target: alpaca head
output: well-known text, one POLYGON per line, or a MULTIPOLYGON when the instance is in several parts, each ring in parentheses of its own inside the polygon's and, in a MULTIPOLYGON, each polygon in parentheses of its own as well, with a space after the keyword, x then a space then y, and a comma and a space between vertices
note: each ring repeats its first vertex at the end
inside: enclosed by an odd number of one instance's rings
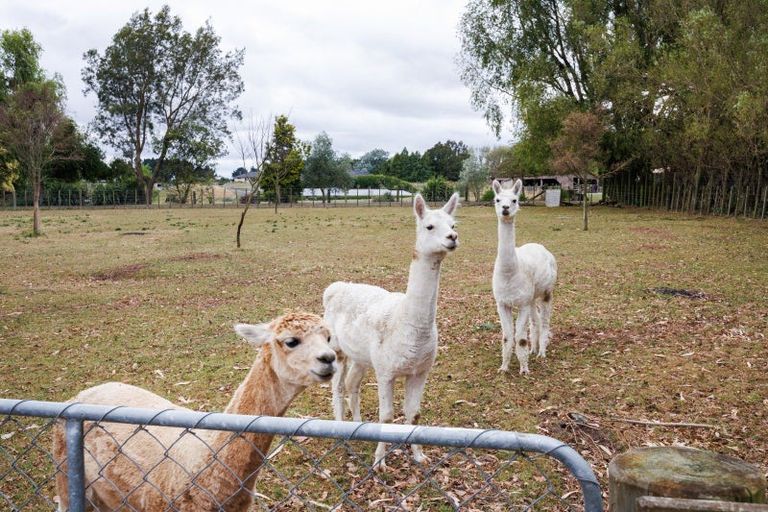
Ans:
POLYGON ((495 210, 498 217, 502 222, 511 222, 520 208, 519 203, 519 197, 523 188, 523 184, 521 180, 517 179, 511 188, 504 188, 498 180, 493 181, 492 186, 495 196, 494 200, 495 210))
POLYGON ((247 324, 236 324, 234 328, 236 332, 254 346, 262 346, 270 352, 269 364, 281 380, 299 386, 307 386, 315 382, 329 382, 337 368, 335 352, 329 347, 330 331, 321 317, 314 314, 302 312, 290 312, 269 322, 255 325, 247 324))
POLYGON ((453 216, 459 202, 459 195, 455 192, 442 208, 433 210, 427 207, 426 202, 419 193, 414 197, 414 212, 416 219, 416 227, 417 233, 415 250, 420 254, 443 255, 454 250, 458 245, 458 235, 455 229, 455 221, 453 216))

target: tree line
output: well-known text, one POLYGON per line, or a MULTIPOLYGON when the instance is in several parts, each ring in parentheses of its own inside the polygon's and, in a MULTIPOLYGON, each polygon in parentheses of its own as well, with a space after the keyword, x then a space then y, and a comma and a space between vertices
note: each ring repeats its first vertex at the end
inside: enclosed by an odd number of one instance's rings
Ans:
POLYGON ((750 209, 765 191, 768 174, 768 37, 768 0, 470 0, 460 24, 462 78, 472 91, 472 102, 497 132, 512 120, 519 120, 519 141, 511 147, 515 164, 525 175, 566 172, 600 176, 622 183, 645 183, 668 191, 683 190, 686 203, 693 211, 702 209, 701 201, 725 201, 723 191, 734 189, 743 193, 750 209))

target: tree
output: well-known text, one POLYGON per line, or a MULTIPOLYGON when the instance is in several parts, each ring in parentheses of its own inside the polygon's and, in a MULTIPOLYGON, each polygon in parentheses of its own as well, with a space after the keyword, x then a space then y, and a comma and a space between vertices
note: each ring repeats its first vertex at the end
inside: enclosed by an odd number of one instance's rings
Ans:
POLYGON ((356 161, 352 167, 351 173, 356 175, 373 174, 379 174, 389 158, 389 153, 382 149, 375 149, 366 153, 356 161))
POLYGON ((489 175, 495 179, 502 178, 511 178, 517 176, 515 162, 515 155, 512 146, 500 145, 494 147, 489 150, 486 156, 486 160, 488 168, 489 175))
POLYGON ((3 30, 0 34, 0 103, 4 100, 9 94, 21 85, 31 82, 39 82, 45 79, 44 74, 39 64, 39 59, 42 48, 35 41, 31 32, 27 28, 19 30, 3 30))
POLYGON ((424 153, 423 159, 425 164, 430 171, 431 175, 438 176, 442 176, 450 181, 458 181, 464 160, 469 157, 469 150, 463 142, 456 142, 448 139, 445 143, 439 142, 424 153))
POLYGON ((240 112, 232 104, 244 88, 239 72, 244 54, 242 50, 225 53, 220 49, 220 39, 208 23, 191 33, 184 31, 180 18, 171 15, 169 7, 165 6, 153 17, 148 9, 134 15, 113 37, 112 42, 101 55, 95 48, 84 54, 86 65, 81 73, 87 91, 95 94, 98 101, 97 114, 93 124, 96 131, 110 145, 132 160, 136 179, 145 188, 147 205, 151 205, 153 185, 160 177, 164 162, 176 145, 186 143, 186 138, 200 136, 221 143, 229 133, 227 122, 228 118, 239 118, 240 112), (148 144, 157 156, 152 172, 147 177, 142 169, 142 158, 148 144))
POLYGON ((478 149, 469 149, 470 156, 463 162, 463 168, 460 175, 460 186, 465 189, 467 198, 470 191, 473 193, 476 202, 480 199, 483 189, 487 186, 489 178, 488 156, 490 148, 482 148, 478 149))
POLYGON ((0 191, 3 195, 3 206, 5 199, 4 193, 9 192, 12 194, 13 207, 16 208, 16 191, 14 183, 20 176, 19 168, 19 164, 17 160, 11 157, 10 153, 0 145, 0 191))
POLYGON ((267 190, 271 188, 274 192, 275 214, 281 201, 281 189, 294 189, 300 182, 300 178, 304 163, 301 146, 295 135, 295 126, 288 122, 288 117, 284 115, 278 115, 275 120, 272 137, 267 154, 267 163, 264 169, 264 175, 262 179, 262 186, 267 190))
POLYGON ((441 176, 433 176, 425 182, 424 186, 421 192, 425 199, 430 202, 439 201, 444 201, 452 195, 453 191, 453 187, 441 176))
POLYGON ((349 158, 344 156, 339 157, 333 148, 332 141, 325 132, 321 132, 312 143, 310 153, 307 158, 302 177, 303 186, 309 188, 320 188, 324 204, 330 201, 330 188, 347 188, 351 186, 352 180, 349 174, 349 158))
POLYGON ((249 190, 244 197, 244 207, 241 213, 236 232, 236 245, 239 250, 241 246, 241 233, 243 225, 254 195, 258 193, 267 163, 267 157, 270 147, 270 142, 272 138, 272 126, 270 122, 262 119, 255 120, 252 116, 247 126, 241 126, 235 139, 235 144, 240 155, 243 168, 251 168, 248 179, 249 190))
POLYGON ((393 176, 411 182, 420 182, 426 180, 431 174, 430 168, 426 164, 422 156, 418 151, 411 153, 405 147, 401 152, 396 154, 384 164, 380 165, 380 173, 393 176))
POLYGON ((20 167, 33 187, 33 235, 41 235, 41 228, 39 204, 44 172, 52 161, 72 153, 72 142, 67 135, 67 119, 63 112, 60 85, 52 81, 45 81, 37 83, 33 82, 20 85, 10 94, 5 103, 0 104, 0 142, 18 161, 20 167))
POLYGON ((598 175, 600 162, 600 149, 599 144, 605 129, 598 116, 590 112, 575 112, 568 115, 564 121, 562 133, 552 143, 552 150, 553 156, 552 167, 558 174, 574 174, 578 176, 582 184, 583 198, 583 230, 588 230, 588 179, 598 175))
POLYGON ((233 179, 246 175, 249 171, 245 168, 243 167, 239 167, 234 171, 232 173, 232 177, 233 179))

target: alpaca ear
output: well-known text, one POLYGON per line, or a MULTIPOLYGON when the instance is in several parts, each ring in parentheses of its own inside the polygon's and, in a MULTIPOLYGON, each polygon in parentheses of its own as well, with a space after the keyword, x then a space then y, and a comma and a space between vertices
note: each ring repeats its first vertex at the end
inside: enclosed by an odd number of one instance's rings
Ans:
POLYGON ((414 213, 418 219, 423 219, 425 213, 427 208, 424 200, 421 194, 416 194, 413 207, 414 209, 414 213))
POLYGON ((496 195, 500 194, 502 189, 501 183, 496 179, 494 179, 492 183, 492 188, 494 191, 496 195))
POLYGON ((450 198, 447 203, 442 207, 443 211, 452 216, 458 206, 459 202, 459 194, 455 192, 450 198))
POLYGON ((517 179, 512 188, 512 192, 516 195, 519 195, 522 190, 523 186, 522 180, 518 179, 517 179))
POLYGON ((251 344, 255 346, 259 346, 269 341, 274 336, 269 323, 264 323, 255 325, 249 324, 239 323, 234 325, 235 332, 245 339, 251 344))

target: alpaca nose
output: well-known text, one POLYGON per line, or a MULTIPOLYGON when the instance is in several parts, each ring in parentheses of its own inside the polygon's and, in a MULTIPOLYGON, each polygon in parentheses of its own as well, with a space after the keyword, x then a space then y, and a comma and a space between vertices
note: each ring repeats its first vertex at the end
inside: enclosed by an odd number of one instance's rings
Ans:
POLYGON ((335 353, 331 352, 318 357, 317 356, 317 360, 325 364, 329 364, 333 363, 336 359, 336 357, 335 353))
POLYGON ((503 205, 502 208, 504 211, 508 211, 510 207, 508 206, 510 205, 503 205))
POLYGON ((448 233, 447 238, 455 242, 456 241, 458 236, 457 233, 453 232, 449 234, 448 233))

